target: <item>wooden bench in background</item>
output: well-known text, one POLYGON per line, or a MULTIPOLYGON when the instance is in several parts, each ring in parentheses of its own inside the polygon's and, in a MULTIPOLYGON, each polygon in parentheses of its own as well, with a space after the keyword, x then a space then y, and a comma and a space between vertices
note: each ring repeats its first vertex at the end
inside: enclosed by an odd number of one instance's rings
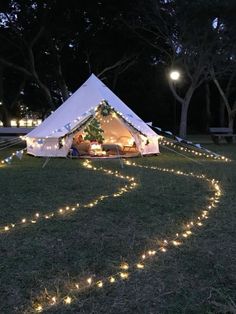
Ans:
POLYGON ((222 139, 224 138, 225 139, 227 143, 232 143, 235 138, 236 138, 236 134, 233 134, 233 129, 231 128, 217 127, 208 128, 211 135, 212 139, 214 143, 219 144, 221 140, 222 139))

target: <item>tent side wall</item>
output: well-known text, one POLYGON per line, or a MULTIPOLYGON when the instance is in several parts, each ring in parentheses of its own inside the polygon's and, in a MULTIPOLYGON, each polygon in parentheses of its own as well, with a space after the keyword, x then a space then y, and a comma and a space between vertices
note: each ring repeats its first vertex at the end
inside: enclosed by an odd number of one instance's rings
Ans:
POLYGON ((143 155, 154 154, 159 154, 159 143, 158 139, 159 139, 158 135, 154 136, 148 136, 147 139, 144 141, 142 141, 142 153, 143 155), (147 140, 148 140, 148 144, 146 144, 146 140, 147 140))
POLYGON ((65 138, 64 141, 63 145, 60 149, 59 146, 58 138, 49 138, 45 139, 31 138, 27 138, 27 153, 33 155, 33 156, 46 157, 66 157, 72 144, 73 136, 74 135, 70 135, 70 136, 65 138))
POLYGON ((159 141, 158 143, 159 136, 156 134, 150 129, 150 133, 149 131, 148 134, 144 134, 147 136, 142 135, 127 123, 126 124, 124 120, 122 121, 121 119, 122 124, 127 128, 134 138, 138 149, 142 155, 154 154, 158 154, 159 152, 159 141))
POLYGON ((142 156, 143 155, 153 154, 157 154, 159 153, 159 149, 158 136, 151 136, 145 137, 136 132, 132 132, 132 134, 134 138, 138 149, 142 156))
MULTIPOLYGON (((34 156, 45 157, 66 157, 71 147, 74 134, 69 134, 71 135, 65 137, 62 141, 63 146, 59 148, 59 138, 27 138, 27 153, 34 156)), ((130 133, 133 137, 136 143, 137 147, 139 151, 142 155, 155 154, 159 154, 159 145, 158 140, 159 136, 150 132, 152 134, 147 134, 147 136, 142 135, 128 124, 123 121, 119 119, 120 126, 124 129, 128 130, 126 132, 130 133)))

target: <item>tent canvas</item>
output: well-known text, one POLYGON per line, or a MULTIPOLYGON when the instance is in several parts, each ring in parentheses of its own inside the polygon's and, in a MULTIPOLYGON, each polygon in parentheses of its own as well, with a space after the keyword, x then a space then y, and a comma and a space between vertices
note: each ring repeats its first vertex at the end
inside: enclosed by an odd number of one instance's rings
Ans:
POLYGON ((75 133, 82 132, 89 123, 95 118, 99 118, 101 126, 104 131, 104 144, 118 144, 122 147, 129 147, 131 141, 135 142, 136 149, 143 155, 159 153, 158 135, 123 102, 102 82, 93 74, 92 74, 84 84, 69 98, 54 112, 37 127, 26 136, 27 146, 27 152, 32 155, 46 157, 66 157, 71 147, 75 133), (100 108, 104 103, 111 108, 111 113, 108 117, 99 116, 100 108))

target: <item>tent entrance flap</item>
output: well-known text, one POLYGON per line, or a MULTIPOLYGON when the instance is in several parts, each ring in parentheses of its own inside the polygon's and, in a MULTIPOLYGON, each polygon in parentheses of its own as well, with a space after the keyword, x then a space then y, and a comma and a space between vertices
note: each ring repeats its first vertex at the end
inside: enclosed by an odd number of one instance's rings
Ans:
POLYGON ((78 154, 94 156, 100 155, 105 157, 117 155, 122 155, 133 154, 137 155, 139 151, 134 137, 130 131, 119 118, 118 116, 114 114, 104 117, 97 113, 92 120, 88 123, 80 130, 76 133, 74 133, 73 143, 72 148, 75 148, 78 152, 78 154))

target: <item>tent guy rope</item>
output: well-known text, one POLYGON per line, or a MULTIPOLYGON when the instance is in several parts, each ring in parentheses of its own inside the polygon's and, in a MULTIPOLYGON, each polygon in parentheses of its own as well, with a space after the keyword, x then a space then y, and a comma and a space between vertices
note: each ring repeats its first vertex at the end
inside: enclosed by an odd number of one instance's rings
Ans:
POLYGON ((22 139, 19 139, 18 137, 18 139, 6 144, 5 146, 0 147, 0 151, 3 150, 5 150, 7 148, 18 145, 19 144, 22 142, 22 139))
POLYGON ((164 144, 163 146, 160 144, 163 148, 170 151, 175 153, 176 154, 181 156, 187 159, 192 161, 193 162, 198 164, 201 165, 201 162, 198 161, 183 154, 175 151, 175 150, 165 146, 164 144))
POLYGON ((207 158, 211 158, 219 160, 230 161, 230 159, 220 154, 211 151, 207 149, 200 144, 196 144, 191 141, 187 140, 186 140, 175 135, 171 132, 170 131, 166 131, 158 127, 152 125, 152 122, 148 122, 147 125, 151 127, 155 130, 156 133, 160 135, 160 142, 159 140, 160 145, 165 146, 171 146, 174 148, 180 149, 182 151, 187 152, 195 156, 195 157, 199 157, 203 156, 207 158))
POLYGON ((17 141, 15 140, 19 140, 19 137, 21 140, 21 137, 17 136, 18 137, 8 138, 4 139, 6 140, 1 140, 0 142, 0 146, 6 146, 6 145, 11 143, 12 142, 17 141))

